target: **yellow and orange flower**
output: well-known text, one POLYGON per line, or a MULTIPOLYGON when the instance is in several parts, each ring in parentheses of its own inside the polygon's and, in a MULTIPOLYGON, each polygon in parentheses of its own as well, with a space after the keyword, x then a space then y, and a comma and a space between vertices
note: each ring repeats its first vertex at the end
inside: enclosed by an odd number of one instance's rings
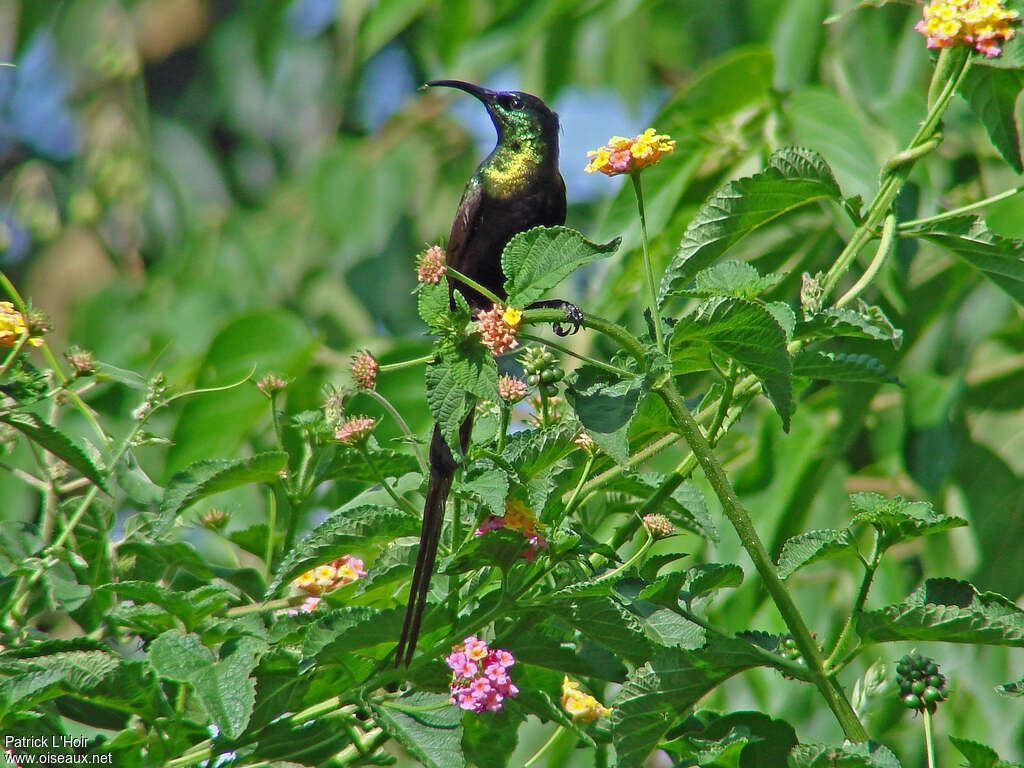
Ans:
MULTIPOLYGON (((24 317, 11 302, 4 301, 0 303, 0 345, 13 348, 29 329, 24 317)), ((43 341, 41 337, 30 337, 26 342, 32 346, 39 347, 43 341)))
POLYGON ((482 343, 490 350, 491 354, 496 356, 520 346, 516 336, 519 330, 522 319, 522 312, 514 307, 506 307, 496 302, 490 310, 482 311, 477 315, 477 331, 481 334, 482 343))
POLYGON ((1015 33, 1009 24, 1020 16, 1017 11, 1008 10, 997 0, 933 0, 923 7, 923 19, 914 28, 927 37, 927 48, 946 48, 958 45, 970 45, 976 50, 991 58, 1001 54, 1000 42, 1013 38, 1015 33))
POLYGON ((676 141, 663 134, 657 134, 653 127, 632 138, 613 136, 606 145, 596 150, 588 151, 587 156, 592 159, 584 169, 587 173, 600 172, 609 176, 625 173, 635 173, 656 163, 663 155, 674 152, 676 141))
POLYGON ((568 714, 578 722, 588 723, 600 717, 609 715, 612 711, 603 705, 594 697, 579 690, 579 683, 571 680, 566 675, 563 680, 561 703, 568 714))

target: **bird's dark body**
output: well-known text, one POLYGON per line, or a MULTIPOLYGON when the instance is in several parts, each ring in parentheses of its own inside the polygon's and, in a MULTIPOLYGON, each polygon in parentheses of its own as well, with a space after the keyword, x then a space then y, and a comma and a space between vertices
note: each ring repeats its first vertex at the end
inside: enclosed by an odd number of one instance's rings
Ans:
MULTIPOLYGON (((502 298, 506 296, 501 265, 502 251, 512 237, 533 227, 563 225, 566 215, 565 186, 557 167, 558 147, 558 117, 537 97, 523 93, 500 93, 457 81, 437 81, 429 84, 453 87, 469 92, 485 104, 498 132, 498 144, 472 176, 464 192, 451 229, 446 252, 447 264, 502 298)), ((417 643, 445 513, 445 505, 458 464, 439 428, 435 425, 429 452, 430 468, 419 547, 402 633, 396 652, 396 665, 410 662, 417 643)), ((477 291, 450 281, 450 290, 462 292, 472 309, 488 309, 492 303, 477 291)), ((460 428, 460 442, 463 455, 468 447, 473 418, 472 411, 460 428)))

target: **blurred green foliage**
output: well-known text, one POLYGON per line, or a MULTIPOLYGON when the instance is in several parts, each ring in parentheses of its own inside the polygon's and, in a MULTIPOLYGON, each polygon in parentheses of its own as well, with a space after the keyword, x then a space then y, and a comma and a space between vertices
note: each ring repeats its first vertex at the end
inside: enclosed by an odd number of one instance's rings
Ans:
MULTIPOLYGON (((639 328, 640 236, 628 184, 583 176, 584 150, 652 125, 678 139, 677 153, 645 175, 654 260, 664 268, 700 202, 723 181, 758 170, 771 148, 793 144, 812 148, 828 159, 845 194, 871 197, 881 163, 906 143, 924 113, 929 61, 907 5, 862 8, 829 25, 821 22, 855 3, 823 0, 549 0, 246 0, 0 0, 0 57, 18 65, 0 73, 0 263, 24 294, 54 317, 53 345, 80 344, 106 363, 147 374, 162 370, 174 389, 227 385, 256 370, 295 378, 284 397, 289 413, 320 406, 325 386, 344 384, 346 357, 359 347, 373 349, 383 363, 422 355, 428 348, 412 297, 414 254, 446 235, 465 181, 487 149, 489 126, 447 94, 417 93, 417 84, 438 76, 509 85, 543 96, 563 119, 562 167, 570 192, 570 223, 598 242, 623 234, 624 250, 571 285, 569 299, 639 328)), ((729 471, 774 553, 788 536, 845 520, 848 491, 867 490, 929 500, 936 509, 968 518, 971 527, 910 542, 882 565, 871 598, 876 606, 900 601, 927 575, 952 574, 1019 600, 1024 591, 1024 450, 1024 314, 1005 292, 933 244, 901 242, 867 296, 903 329, 903 344, 884 361, 903 385, 845 384, 803 389, 788 435, 767 403, 758 404, 722 445, 729 471)), ((142 470, 161 485, 193 460, 255 454, 275 444, 264 398, 250 385, 181 401, 154 416, 148 432, 170 439, 136 451, 142 470)), ((942 149, 918 165, 897 203, 904 220, 965 204, 1019 184, 963 99, 947 114, 942 149)), ((1024 717, 992 687, 1021 676, 1020 658, 1003 649, 923 644, 925 652, 940 659, 953 689, 936 728, 990 744, 1003 755, 1024 752, 1024 717)), ((802 273, 827 268, 842 247, 833 212, 813 207, 737 246, 730 255, 787 275, 772 295, 796 297, 802 273)), ((779 684, 776 673, 761 668, 732 679, 705 701, 706 706, 783 713, 809 737, 834 738, 834 723, 807 688, 779 684)), ((825 564, 794 577, 799 602, 817 633, 830 636, 844 616, 856 586, 845 569, 825 564)), ((783 628, 753 581, 722 600, 710 615, 725 629, 783 628)), ((865 712, 870 732, 899 750, 907 765, 922 763, 918 731, 895 702, 875 704, 865 712)), ((422 435, 428 427, 422 368, 381 377, 380 389, 422 435)), ((102 383, 86 395, 114 434, 127 432, 138 400, 119 383, 102 383)), ((38 519, 38 494, 7 472, 0 473, 1 516, 8 523, 38 519)), ((231 531, 266 522, 261 496, 249 487, 216 498, 232 514, 231 531)), ((1019 195, 989 207, 986 221, 999 235, 1024 237, 1024 201, 1019 195)), ((748 566, 728 531, 713 548, 694 534, 670 547, 748 566)), ((340 480, 319 490, 317 510, 336 509, 362 488, 340 480)), ((189 537, 211 563, 226 564, 231 554, 210 537, 189 537)), ((547 737, 538 729, 520 737, 523 759, 547 737)), ((386 418, 375 435, 384 446, 400 432, 386 418)), ((32 463, 27 447, 19 442, 5 462, 32 463)), ((591 511, 595 537, 606 538, 610 521, 591 511)), ((86 426, 71 412, 64 427, 86 439, 86 426)), ((379 416, 378 405, 367 398, 360 409, 379 416)))

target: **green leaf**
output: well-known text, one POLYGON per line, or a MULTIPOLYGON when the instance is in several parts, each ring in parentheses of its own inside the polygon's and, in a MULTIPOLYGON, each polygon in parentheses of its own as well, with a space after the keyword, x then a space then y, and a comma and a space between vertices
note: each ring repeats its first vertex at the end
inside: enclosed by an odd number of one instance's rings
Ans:
POLYGON ((652 645, 643 632, 639 619, 627 611, 614 600, 608 597, 588 597, 575 600, 567 620, 578 630, 596 643, 605 647, 622 657, 634 663, 639 663, 648 658, 652 650, 652 645))
POLYGON ((495 467, 488 462, 480 462, 464 471, 462 482, 458 483, 454 490, 471 495, 484 504, 482 505, 494 515, 504 515, 506 502, 509 490, 509 481, 508 474, 502 469, 495 467))
POLYGON ((694 651, 677 648, 658 649, 647 663, 635 670, 617 694, 613 703, 612 736, 617 752, 619 768, 638 768, 675 722, 685 716, 688 710, 707 693, 740 671, 764 664, 763 659, 749 642, 740 639, 712 636, 704 648, 694 651))
POLYGON ((761 304, 730 298, 710 300, 697 309, 694 315, 681 318, 674 327, 671 340, 673 358, 689 344, 698 343, 707 344, 748 368, 762 383, 768 396, 782 420, 784 428, 788 432, 792 410, 791 361, 787 346, 786 333, 772 314, 761 304))
MULTIPOLYGON (((318 665, 336 664, 345 665, 350 660, 346 657, 354 651, 364 651, 378 645, 386 645, 380 656, 391 651, 401 631, 405 608, 399 607, 384 610, 367 606, 350 605, 331 611, 318 619, 310 626, 302 647, 303 655, 309 659, 315 659, 318 665)), ((424 635, 438 622, 428 620, 424 627, 424 635)))
POLYGON ((184 635, 176 630, 170 630, 156 638, 149 646, 148 660, 160 678, 191 684, 210 718, 228 739, 238 738, 245 729, 253 711, 256 682, 250 675, 267 644, 252 637, 243 638, 221 649, 219 662, 211 650, 203 645, 196 634, 184 635))
MULTIPOLYGON (((314 348, 320 343, 312 334, 309 322, 282 308, 265 308, 233 319, 219 331, 210 344, 196 378, 196 386, 204 388, 230 385, 240 381, 255 369, 254 377, 270 372, 286 377, 297 377, 305 371, 314 348)), ((249 382, 223 391, 196 394, 187 398, 176 423, 166 461, 168 476, 198 460, 219 456, 234 456, 256 422, 268 414, 267 398, 249 382)))
POLYGON ((478 571, 482 566, 495 566, 506 572, 521 557, 530 544, 521 531, 506 528, 502 528, 469 538, 448 565, 442 571, 449 574, 478 571))
POLYGON ((586 239, 580 232, 564 227, 536 227, 514 236, 505 247, 501 261, 503 272, 507 277, 504 287, 508 296, 507 305, 523 308, 536 301, 546 292, 582 266, 610 256, 618 249, 620 238, 616 238, 604 244, 595 244, 586 239))
POLYGON ((786 540, 779 555, 777 565, 779 578, 786 579, 799 569, 819 561, 857 553, 856 543, 848 530, 825 529, 812 531, 797 535, 786 540))
POLYGON ((749 300, 753 300, 783 280, 785 275, 778 272, 762 277, 756 267, 746 262, 728 260, 711 266, 696 275, 696 283, 694 289, 685 291, 683 295, 699 298, 708 298, 716 296, 723 296, 749 300))
POLYGON ((999 69, 991 67, 972 67, 967 72, 959 89, 977 116, 981 119, 992 142, 1009 165, 1018 173, 1022 172, 1021 138, 1017 120, 1017 103, 1024 86, 1024 73, 1013 69, 999 69))
POLYGON ((0 421, 18 430, 31 440, 79 472, 103 490, 108 491, 107 484, 100 470, 79 446, 75 444, 69 437, 31 412, 20 412, 7 411, 0 414, 0 421))
POLYGON ((857 622, 857 631, 865 643, 873 643, 906 640, 951 642, 1024 647, 1024 611, 1002 595, 991 592, 979 593, 969 582, 945 579, 929 579, 902 602, 878 610, 861 613, 857 622))
POLYGON ((949 736, 950 740, 953 744, 968 761, 965 768, 1022 768, 1022 763, 1012 763, 1000 759, 995 750, 986 745, 959 737, 949 736))
MULTIPOLYGON (((774 65, 772 52, 765 46, 750 46, 729 51, 707 63, 698 72, 662 109, 661 114, 671 123, 684 125, 717 123, 727 119, 738 111, 764 99, 771 89, 774 65)), ((659 119, 656 125, 668 124, 659 119)))
POLYGON ((887 366, 875 357, 865 354, 853 354, 803 349, 793 359, 793 375, 811 379, 879 383, 898 383, 898 379, 891 374, 887 366))
POLYGON ((801 206, 820 200, 840 201, 843 196, 825 161, 813 151, 788 147, 773 154, 766 170, 758 174, 728 183, 703 204, 690 223, 662 279, 659 295, 659 305, 684 291, 698 273, 709 266, 728 250, 756 229, 801 206))
POLYGON ((796 733, 790 724, 782 720, 775 720, 760 712, 734 712, 722 717, 705 710, 696 714, 686 725, 696 721, 709 723, 702 729, 689 729, 682 735, 662 745, 664 749, 699 766, 710 768, 739 765, 743 768, 778 768, 784 765, 788 753, 797 743, 796 733))
POLYGON ((339 446, 334 456, 322 469, 318 474, 318 480, 324 481, 342 478, 349 482, 378 483, 377 470, 386 478, 400 478, 406 474, 419 471, 419 465, 413 455, 389 449, 368 446, 367 450, 373 462, 373 468, 367 461, 361 450, 339 446))
POLYGON ((445 346, 436 360, 426 367, 427 400, 432 415, 454 455, 461 456, 462 451, 458 435, 460 428, 473 407, 475 397, 497 402, 499 398, 497 387, 497 366, 494 359, 484 347, 472 337, 463 340, 456 346, 445 346))
POLYGON ((963 216, 938 222, 916 233, 920 237, 949 251, 983 274, 1005 292, 1019 305, 1024 305, 1024 241, 1004 238, 991 232, 982 219, 968 216, 963 216))
POLYGON ((845 768, 903 768, 896 757, 886 746, 870 742, 849 743, 838 746, 830 746, 819 744, 799 744, 790 752, 787 764, 788 768, 834 768, 839 765, 845 768))
POLYGON ((910 502, 900 497, 889 498, 877 493, 862 492, 850 495, 851 506, 857 512, 852 522, 873 525, 883 534, 882 544, 886 547, 921 536, 944 531, 966 525, 966 520, 956 516, 936 513, 929 502, 910 502))
POLYGON ((827 308, 816 314, 798 321, 792 338, 799 340, 804 339, 848 337, 888 341, 897 349, 901 346, 903 332, 895 328, 881 310, 876 307, 869 307, 866 312, 845 309, 827 308))
POLYGON ((586 363, 567 377, 566 399, 575 411, 583 427, 593 438, 598 447, 619 463, 626 463, 629 458, 628 434, 630 425, 640 400, 644 394, 643 380, 637 377, 625 378, 586 363))
POLYGON ((249 483, 275 481, 280 471, 286 468, 288 457, 286 453, 273 451, 259 454, 248 458, 224 460, 201 460, 191 464, 171 477, 158 510, 157 531, 164 531, 171 525, 178 514, 202 498, 249 483))
POLYGON ((506 700, 506 707, 502 712, 490 713, 485 719, 473 713, 465 713, 462 718, 463 730, 462 744, 466 757, 470 763, 478 768, 506 768, 518 743, 518 730, 524 719, 519 707, 515 706, 511 700, 506 700))
POLYGON ((115 594, 122 600, 132 600, 137 607, 149 603, 161 608, 182 621, 191 632, 203 619, 220 611, 232 601, 233 593, 222 585, 208 584, 187 592, 180 592, 153 582, 135 581, 122 581, 99 586, 96 591, 115 594))
POLYGON ((279 566, 267 591, 268 598, 275 594, 283 583, 314 566, 335 559, 353 548, 365 548, 378 541, 419 534, 420 520, 401 510, 371 505, 363 505, 352 508, 342 508, 337 510, 295 545, 279 566))
POLYGON ((427 283, 419 284, 416 291, 417 301, 417 311, 420 317, 429 328, 438 329, 446 327, 446 322, 450 315, 450 308, 449 289, 447 280, 442 280, 434 284, 427 283))
POLYGON ((379 725, 392 736, 416 759, 427 768, 464 768, 465 762, 461 745, 463 734, 461 723, 461 710, 448 703, 448 695, 422 692, 416 692, 385 702, 368 702, 379 725))

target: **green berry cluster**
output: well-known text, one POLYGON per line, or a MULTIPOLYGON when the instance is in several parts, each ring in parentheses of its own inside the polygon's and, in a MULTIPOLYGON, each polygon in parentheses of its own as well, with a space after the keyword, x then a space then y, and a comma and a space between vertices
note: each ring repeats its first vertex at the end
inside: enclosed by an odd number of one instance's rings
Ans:
POLYGON ((554 397, 557 393, 557 383, 564 378, 565 372, 551 351, 545 348, 537 347, 528 347, 523 352, 520 360, 528 377, 529 384, 538 387, 546 397, 554 397))
POLYGON ((900 658, 897 663, 897 677, 902 703, 909 709, 920 711, 927 710, 932 713, 936 710, 937 704, 947 698, 946 679, 932 659, 922 656, 916 651, 900 658))
POLYGON ((782 641, 780 645, 779 653, 784 657, 799 664, 803 664, 804 660, 800 652, 796 646, 795 640, 791 636, 787 635, 782 641))

